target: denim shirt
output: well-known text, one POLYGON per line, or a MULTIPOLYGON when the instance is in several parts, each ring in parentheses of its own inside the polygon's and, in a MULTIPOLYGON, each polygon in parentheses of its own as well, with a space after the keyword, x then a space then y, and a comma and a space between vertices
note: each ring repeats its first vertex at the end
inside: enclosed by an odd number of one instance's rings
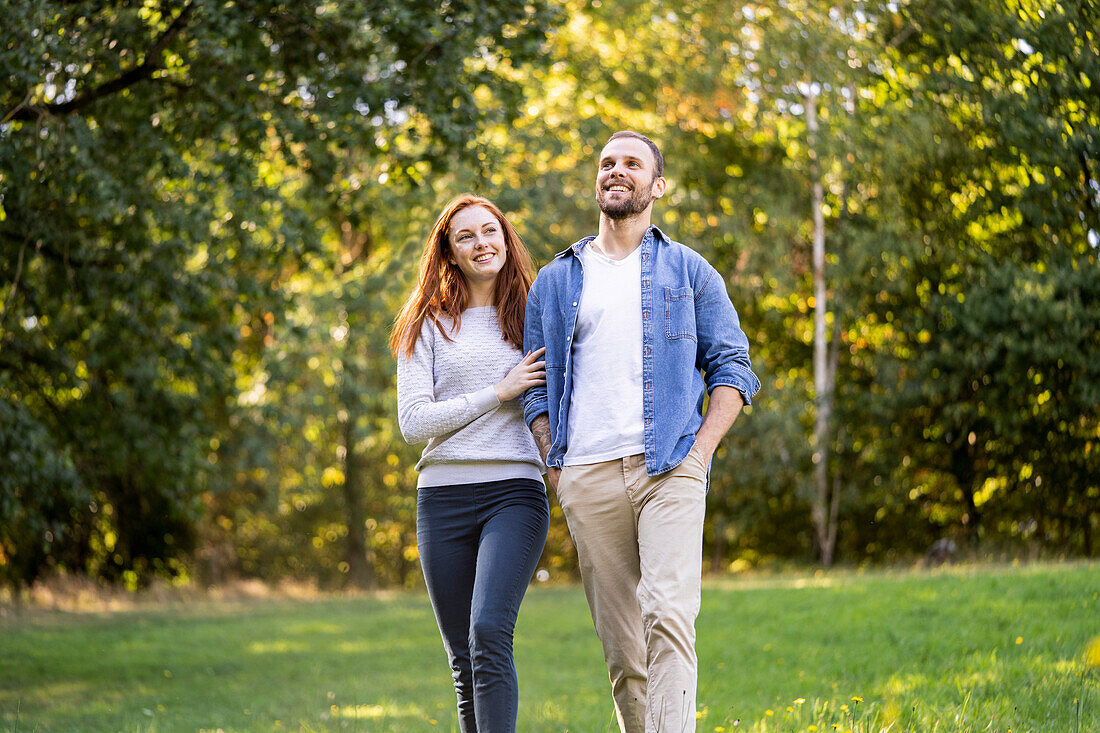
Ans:
MULTIPOLYGON (((703 420, 704 396, 722 384, 737 389, 748 405, 761 384, 751 369, 747 340, 721 277, 703 257, 686 246, 668 239, 656 226, 650 226, 641 242, 642 366, 644 438, 647 474, 653 476, 673 469, 687 457, 703 420)), ((529 388, 523 395, 524 417, 528 425, 541 414, 548 414, 552 440, 546 465, 561 469, 565 453, 572 381, 572 345, 584 277, 580 253, 595 237, 586 237, 559 254, 540 271, 529 293, 526 309, 524 347, 525 353, 545 346, 546 386, 529 388)))

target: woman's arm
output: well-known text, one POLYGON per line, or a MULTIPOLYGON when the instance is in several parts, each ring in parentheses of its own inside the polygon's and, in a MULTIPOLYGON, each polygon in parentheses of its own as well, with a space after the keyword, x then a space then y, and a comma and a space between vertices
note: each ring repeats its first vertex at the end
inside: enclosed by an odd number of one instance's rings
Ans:
POLYGON ((500 404, 494 386, 490 385, 475 392, 440 401, 435 401, 434 368, 434 335, 430 325, 426 321, 411 356, 399 355, 397 371, 398 423, 403 436, 408 443, 415 444, 452 432, 466 425, 500 404))

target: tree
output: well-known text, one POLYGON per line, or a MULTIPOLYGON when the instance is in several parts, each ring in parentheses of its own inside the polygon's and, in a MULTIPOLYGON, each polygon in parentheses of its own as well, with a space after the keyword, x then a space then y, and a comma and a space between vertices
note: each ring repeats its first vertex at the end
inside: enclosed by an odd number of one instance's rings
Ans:
MULTIPOLYGON (((386 131, 401 125, 423 141, 416 154, 436 159, 461 146, 478 126, 507 114, 514 97, 510 69, 535 55, 552 15, 544 3, 505 2, 478 9, 456 4, 259 2, 166 4, 19 2, 5 6, 0 66, 9 83, 0 94, 0 279, 5 286, 0 325, 0 400, 20 406, 21 422, 37 426, 25 435, 44 436, 33 449, 47 458, 26 466, 70 466, 92 500, 58 489, 57 500, 69 504, 50 559, 68 567, 137 583, 153 572, 184 573, 181 561, 193 545, 202 489, 227 484, 210 457, 237 407, 235 362, 253 359, 239 350, 263 346, 239 336, 252 319, 277 322, 288 304, 271 284, 322 244, 323 225, 310 217, 317 203, 332 200, 335 163, 352 146, 372 158, 387 157, 386 131), (475 95, 486 88, 499 104, 480 107, 475 95)), ((57 475, 21 472, 19 496, 36 486, 57 486, 57 475)), ((42 522, 31 522, 19 548, 40 542, 42 522)), ((42 567, 11 559, 18 567, 37 568, 18 579, 29 583, 42 567)))

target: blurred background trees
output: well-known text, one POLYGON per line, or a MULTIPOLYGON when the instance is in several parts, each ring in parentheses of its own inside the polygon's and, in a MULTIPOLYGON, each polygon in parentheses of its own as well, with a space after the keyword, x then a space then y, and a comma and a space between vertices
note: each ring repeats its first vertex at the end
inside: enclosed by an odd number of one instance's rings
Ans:
MULTIPOLYGON (((1094 4, 1045 2, 666 2, 331 3, 70 3, 15 1, 0 12, 0 336, 0 578, 16 588, 58 568, 136 587, 157 576, 213 582, 239 576, 367 587, 418 583, 414 521, 416 456, 396 430, 392 359, 384 348, 389 326, 412 281, 422 239, 444 201, 467 189, 490 196, 508 212, 540 263, 595 227, 593 158, 612 130, 630 127, 652 136, 665 150, 669 193, 656 207, 656 224, 706 256, 726 277, 765 388, 715 456, 704 552, 712 569, 741 568, 777 558, 829 563, 906 560, 946 536, 976 554, 1095 555, 1100 518, 1100 69, 1094 4), (814 290, 815 210, 825 259, 814 290)), ((566 575, 575 567, 564 523, 557 512, 543 566, 566 575)))

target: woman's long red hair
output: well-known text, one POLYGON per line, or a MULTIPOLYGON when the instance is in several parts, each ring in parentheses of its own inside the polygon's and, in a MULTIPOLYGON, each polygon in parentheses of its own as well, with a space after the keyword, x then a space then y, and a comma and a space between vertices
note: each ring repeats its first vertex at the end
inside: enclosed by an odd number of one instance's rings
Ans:
POLYGON ((451 319, 454 331, 460 327, 461 315, 469 302, 469 290, 466 279, 457 264, 453 264, 449 238, 452 220, 459 211, 472 206, 483 206, 497 219, 502 228, 506 249, 505 262, 496 280, 494 299, 503 338, 522 352, 523 346, 523 329, 527 297, 532 281, 532 260, 520 237, 499 208, 487 199, 471 194, 462 194, 448 203, 439 217, 425 243, 421 258, 417 284, 395 321, 388 344, 395 357, 404 352, 406 357, 411 356, 425 319, 430 319, 448 340, 452 340, 440 323, 441 316, 451 319))

